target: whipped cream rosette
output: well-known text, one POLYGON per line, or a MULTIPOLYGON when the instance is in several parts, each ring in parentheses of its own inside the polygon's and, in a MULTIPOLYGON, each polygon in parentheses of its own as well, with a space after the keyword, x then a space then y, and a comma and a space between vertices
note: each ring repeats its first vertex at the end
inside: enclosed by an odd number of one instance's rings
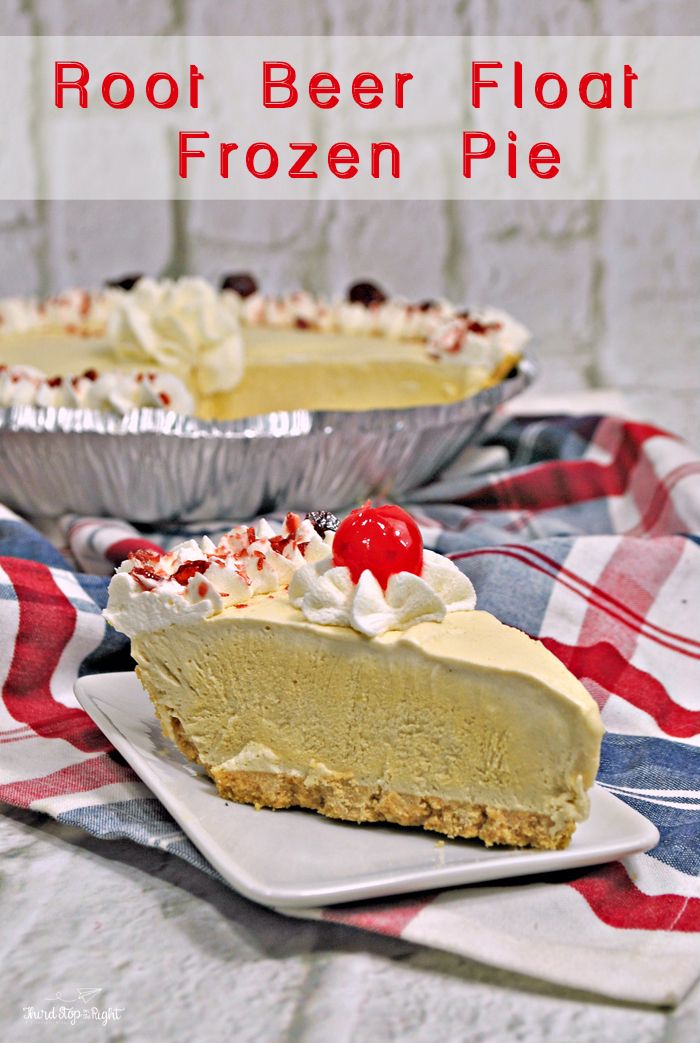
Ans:
POLYGON ((401 508, 393 505, 375 508, 368 503, 349 514, 335 532, 332 557, 306 563, 294 574, 289 591, 289 600, 312 623, 349 627, 372 639, 391 630, 404 630, 420 623, 442 621, 448 613, 475 609, 476 597, 471 581, 446 557, 424 549, 421 533, 414 519, 401 508))
POLYGON ((369 569, 363 571, 355 584, 347 566, 333 566, 332 559, 326 558, 312 565, 307 563, 294 574, 289 593, 291 603, 300 609, 310 622, 340 626, 348 626, 369 637, 375 637, 390 630, 403 630, 419 623, 431 621, 441 622, 449 612, 472 610, 476 605, 476 596, 472 583, 448 558, 430 551, 424 551, 424 565, 420 576, 407 572, 400 572, 390 577, 385 591, 369 569))
POLYGON ((444 300, 432 301, 419 305, 398 297, 380 299, 368 304, 357 300, 337 299, 329 300, 301 291, 279 296, 265 296, 257 290, 244 296, 232 290, 224 290, 222 297, 227 308, 246 327, 264 327, 272 329, 295 328, 318 332, 346 334, 364 337, 384 337, 401 341, 423 341, 429 358, 439 359, 457 356, 479 365, 494 365, 507 355, 519 352, 529 339, 529 332, 506 313, 491 308, 466 313, 444 300))
POLYGON ((106 328, 106 339, 118 355, 190 374, 202 394, 228 390, 240 383, 244 370, 244 347, 237 318, 208 283, 199 278, 183 278, 177 281, 164 280, 159 282, 145 278, 139 280, 131 291, 114 291, 106 328))

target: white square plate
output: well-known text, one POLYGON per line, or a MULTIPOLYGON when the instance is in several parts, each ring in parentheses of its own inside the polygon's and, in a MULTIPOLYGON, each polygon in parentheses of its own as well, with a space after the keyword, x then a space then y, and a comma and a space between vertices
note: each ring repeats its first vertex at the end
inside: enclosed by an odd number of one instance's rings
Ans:
POLYGON ((591 793, 591 815, 577 830, 568 849, 559 852, 486 847, 479 841, 441 839, 436 833, 379 824, 358 825, 331 820, 311 812, 295 809, 283 811, 262 810, 221 800, 205 772, 186 760, 162 734, 149 699, 132 672, 87 676, 77 682, 75 692, 82 707, 170 813, 200 851, 236 891, 261 904, 281 909, 303 908, 599 864, 654 847, 660 838, 651 822, 597 785, 591 793))

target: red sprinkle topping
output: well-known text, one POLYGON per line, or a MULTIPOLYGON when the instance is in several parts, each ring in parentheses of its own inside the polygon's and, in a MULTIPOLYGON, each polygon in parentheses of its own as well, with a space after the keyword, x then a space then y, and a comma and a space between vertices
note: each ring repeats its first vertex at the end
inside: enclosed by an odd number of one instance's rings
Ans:
POLYGON ((175 579, 181 586, 186 586, 191 578, 196 574, 206 572, 209 567, 209 562, 205 560, 198 560, 184 563, 176 571, 171 578, 175 579))
POLYGON ((461 329, 449 330, 449 340, 446 336, 446 342, 444 350, 449 353, 455 353, 460 351, 461 347, 463 334, 461 329))
POLYGON ((150 562, 152 563, 158 561, 161 557, 163 553, 151 548, 139 548, 128 555, 129 559, 138 561, 143 563, 150 562))
POLYGON ((294 537, 296 534, 300 524, 301 519, 297 514, 290 512, 286 514, 285 522, 285 526, 290 537, 294 537))
POLYGON ((47 379, 47 385, 50 387, 58 387, 62 385, 62 376, 55 376, 47 379))
POLYGON ((476 320, 469 322, 468 327, 469 331, 479 334, 484 334, 488 332, 498 330, 502 328, 502 324, 500 322, 482 323, 476 320))
POLYGON ((150 581, 155 583, 159 582, 162 577, 157 574, 154 570, 146 566, 131 569, 131 574, 137 581, 143 590, 151 590, 150 583, 142 581, 150 581))
MULTIPOLYGON (((282 556, 289 545, 298 546, 302 555, 306 550, 307 544, 297 544, 301 518, 291 511, 285 518, 286 535, 258 538, 254 526, 239 527, 224 536, 218 547, 209 552, 200 551, 202 558, 185 562, 176 568, 172 554, 147 547, 131 552, 128 557, 139 565, 130 572, 145 590, 151 590, 157 583, 173 579, 182 587, 187 587, 192 578, 207 572, 210 567, 224 568, 234 564, 239 577, 249 586, 253 582, 245 567, 237 561, 245 558, 255 562, 257 572, 263 572, 269 550, 282 556), (170 568, 175 568, 171 575, 170 568)), ((210 587, 202 582, 196 588, 202 598, 210 587)))
POLYGON ((293 539, 293 535, 283 536, 279 535, 271 538, 270 543, 271 549, 275 552, 281 555, 286 547, 293 539))
POLYGON ((161 391, 158 396, 160 400, 164 406, 169 406, 171 403, 171 397, 165 392, 161 391))
POLYGON ((92 382, 96 381, 98 378, 98 372, 94 369, 88 369, 82 374, 84 378, 92 382))

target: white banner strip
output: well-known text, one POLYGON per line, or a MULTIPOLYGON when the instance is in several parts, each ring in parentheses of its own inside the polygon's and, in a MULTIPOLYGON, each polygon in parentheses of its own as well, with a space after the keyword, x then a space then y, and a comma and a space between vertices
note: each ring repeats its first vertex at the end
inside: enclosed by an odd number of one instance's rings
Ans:
POLYGON ((700 193, 700 41, 695 37, 140 37, 0 37, 0 199, 91 199, 699 199, 700 193))

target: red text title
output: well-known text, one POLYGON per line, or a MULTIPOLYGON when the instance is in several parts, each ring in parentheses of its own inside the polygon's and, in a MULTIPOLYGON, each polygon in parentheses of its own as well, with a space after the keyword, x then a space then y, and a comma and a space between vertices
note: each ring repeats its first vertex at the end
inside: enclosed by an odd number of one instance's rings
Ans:
MULTIPOLYGON (((323 147, 310 140, 288 141, 284 147, 263 140, 248 142, 213 140, 208 130, 192 129, 178 131, 178 175, 186 181, 197 163, 215 164, 218 176, 226 180, 244 176, 262 181, 282 176, 291 179, 317 179, 326 172, 340 180, 354 179, 364 166, 373 179, 400 179, 402 155, 396 143, 388 140, 371 141, 362 151, 351 142, 341 139, 323 147)), ((610 109, 618 92, 625 109, 633 108, 633 86, 638 77, 628 63, 617 73, 592 70, 570 82, 560 72, 546 71, 527 76, 522 62, 472 61, 470 68, 470 103, 476 114, 492 92, 505 93, 515 111, 534 104, 544 110, 557 110, 574 103, 593 110, 610 109)), ((383 78, 371 71, 361 71, 344 84, 330 71, 319 71, 302 80, 294 66, 286 61, 263 61, 261 71, 261 103, 265 110, 291 109, 306 103, 319 110, 333 110, 342 101, 361 110, 374 110, 381 106, 404 110, 416 85, 412 73, 400 71, 383 78)), ((71 105, 86 109, 97 104, 124 111, 143 99, 155 109, 167 110, 179 105, 198 111, 204 75, 194 63, 180 80, 168 72, 156 71, 139 82, 122 71, 113 71, 94 82, 88 67, 80 61, 56 61, 54 73, 54 104, 59 110, 71 105)), ((463 179, 471 179, 486 164, 500 163, 510 179, 526 176, 547 180, 557 177, 563 160, 556 145, 549 140, 521 143, 515 130, 508 130, 500 139, 483 129, 462 130, 459 151, 463 179)))

